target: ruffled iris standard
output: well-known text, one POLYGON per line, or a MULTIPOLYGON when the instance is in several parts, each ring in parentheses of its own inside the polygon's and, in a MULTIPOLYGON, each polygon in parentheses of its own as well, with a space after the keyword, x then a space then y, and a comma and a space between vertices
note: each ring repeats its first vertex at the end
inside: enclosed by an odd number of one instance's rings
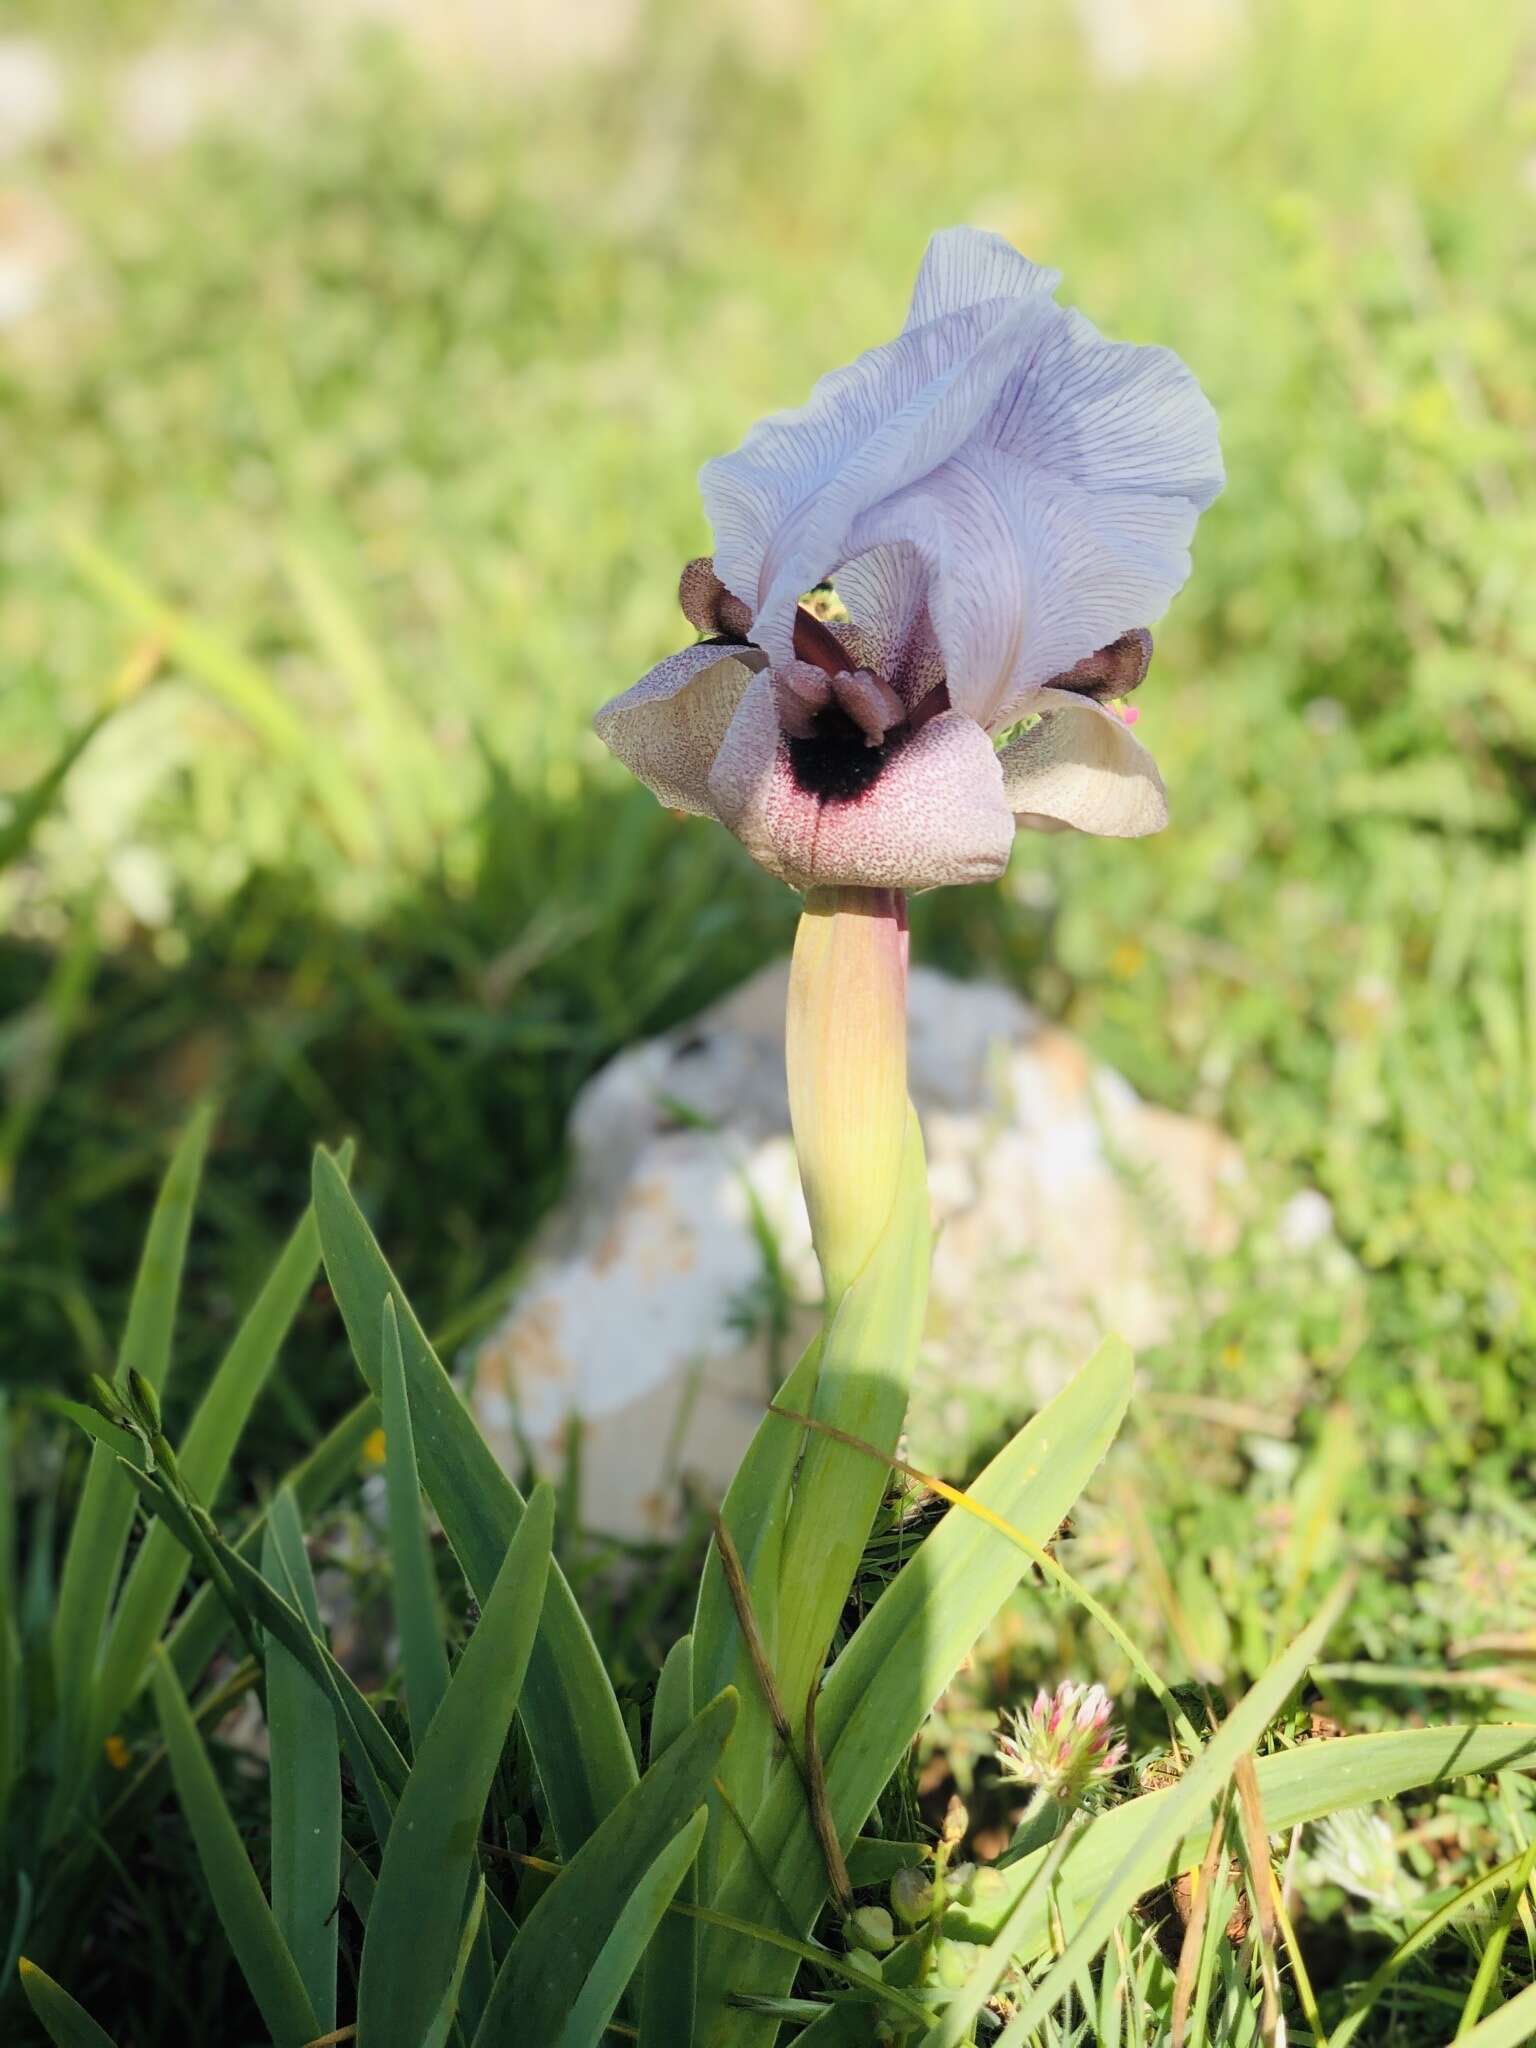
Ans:
POLYGON ((1122 702, 1146 674, 1154 620, 1187 579, 1194 524, 1224 482, 1215 416, 1190 370, 1168 349, 1109 342, 1080 314, 1055 303, 1059 274, 1031 264, 997 235, 953 228, 929 243, 902 333, 820 380, 805 407, 769 417, 700 474, 716 553, 685 569, 679 597, 700 638, 598 712, 600 737, 666 804, 724 822, 762 865, 794 887, 922 888, 994 879, 1005 869, 1016 822, 1131 838, 1158 830, 1168 818, 1164 785, 1122 702), (814 617, 801 600, 830 581, 847 619, 814 617))

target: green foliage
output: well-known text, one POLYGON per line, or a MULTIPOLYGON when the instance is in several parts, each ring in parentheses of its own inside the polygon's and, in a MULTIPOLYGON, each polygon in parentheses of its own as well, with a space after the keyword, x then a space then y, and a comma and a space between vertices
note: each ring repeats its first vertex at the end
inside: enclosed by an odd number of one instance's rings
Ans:
MULTIPOLYGON (((347 1325, 356 1360, 373 1390, 382 1384, 381 1316, 386 1298, 396 1305, 394 1328, 404 1352, 422 1479, 476 1598, 485 1600, 525 1511, 523 1500, 497 1464, 424 1336, 332 1158, 321 1152, 315 1161, 315 1199, 327 1272, 347 1325)), ((562 1572, 555 1566, 539 1627, 523 1715, 562 1854, 571 1855, 634 1781, 634 1758, 609 1680, 562 1572)))
MULTIPOLYGON (((265 1638, 266 1714, 270 1748, 271 1902, 278 1930, 294 1961, 322 2033, 335 2027, 338 1934, 334 1909, 340 1886, 342 1812, 337 1723, 326 1691, 270 1631, 265 1638)), ((263 1543, 262 1576, 294 1606, 317 1637, 322 1629, 316 1593, 294 1494, 285 1488, 269 1509, 263 1543)))
MULTIPOLYGON (((86 1483, 63 1560, 53 1644, 53 1677, 62 1709, 59 1736, 61 1756, 48 1828, 55 1836, 69 1819, 75 1786, 90 1764, 96 1718, 97 1668, 107 1611, 133 1517, 135 1495, 113 1449, 99 1442, 93 1446, 86 1483)), ((161 1191, 147 1234, 113 1387, 122 1397, 135 1373, 156 1392, 164 1384, 170 1361, 173 1327, 194 1203, 212 1116, 205 1108, 188 1124, 161 1191)), ((150 1645, 138 1643, 141 1660, 150 1645)))
POLYGON ((390 1829, 368 1918, 358 1996, 359 2037, 373 2048, 415 2048, 439 2009, 459 1946, 466 1899, 474 1897, 479 1823, 521 1691, 545 1595, 553 1525, 553 1495, 541 1487, 531 1498, 455 1672, 413 1752, 413 1766, 390 1829))
POLYGON ((23 1959, 20 1965, 21 1982, 29 2003, 56 2048, 115 2048, 111 2039, 65 1991, 35 1964, 23 1959))
MULTIPOLYGON (((437 1498, 466 1575, 496 1557, 482 1609, 407 1756, 399 1710, 360 1687, 326 1647, 297 1502, 306 1473, 280 1492, 265 1518, 261 1569, 217 1526, 165 1435, 153 1380, 138 1370, 107 1388, 89 1442, 190 1559, 251 1654, 236 1688, 213 1686, 193 1710, 164 1642, 153 1645, 152 1692, 165 1749, 143 1778, 168 1773, 213 1911, 270 2039, 301 2048, 343 2015, 337 1957, 355 1970, 359 2046, 503 2040, 514 2026, 569 2048, 594 2048, 627 1997, 648 2037, 725 2045, 775 2041, 788 2018, 830 2034, 858 2013, 892 2040, 963 2043, 1001 1985, 1012 2003, 1002 2041, 1048 2038, 1065 2001, 1093 2009, 1092 1966, 1108 1945, 1122 1952, 1140 1900, 1195 1855, 1237 1765, 1267 1740, 1344 1604, 1339 1590, 1164 1789, 1126 1801, 994 1871, 943 1878, 952 1833, 935 1855, 932 1918, 868 1907, 851 1915, 831 1839, 859 1885, 900 1885, 927 1850, 860 1837, 943 1688, 1084 1486, 1118 1430, 1130 1392, 1130 1356, 1113 1340, 1010 1444, 904 1560, 835 1646, 796 1754, 735 1778, 743 1806, 721 1790, 741 1702, 729 1686, 689 1718, 700 1675, 739 1663, 740 1612, 705 1589, 696 1623, 657 1676, 647 1770, 636 1780, 627 1735, 617 1737, 628 1784, 598 1812, 616 1757, 576 1732, 560 1762, 566 1813, 599 1812, 573 1850, 563 1851, 538 1730, 537 1646, 546 1652, 545 1715, 592 1646, 552 1557, 554 1496, 546 1486, 523 1503, 493 1468, 328 1154, 316 1168, 317 1232, 360 1369, 381 1385, 394 1439, 384 1447, 401 1639, 407 1676, 437 1669, 443 1613, 422 1574, 421 1488, 437 1498), (270 1893, 251 1857, 208 1734, 260 1670, 265 1685, 270 1893), (524 1850, 547 1805, 555 1859, 524 1850), (1064 1953, 1030 1977, 1054 1925, 1068 1932, 1064 1953), (338 1742, 361 1802, 338 1800, 338 1742), (343 1874, 362 1940, 338 1919, 343 1874), (528 1735, 538 1788, 510 1728, 516 1714, 528 1735), (570 1619, 547 1620, 562 1591, 570 1619)), ((1435 1780, 1528 1767, 1536 1752, 1533 1730, 1477 1724, 1282 1749, 1256 1762, 1256 1807, 1273 1830, 1435 1780)), ((770 1412, 728 1506, 757 1576, 779 1563, 769 1482, 804 1426, 770 1412)), ((149 1230, 143 1288, 176 1286, 167 1233, 184 1242, 188 1151, 182 1147, 149 1230)), ((1508 1894, 1464 2011, 1469 2028, 1486 2005, 1531 1872, 1529 1853, 1500 1868, 1508 1894)), ((28 1964, 26 1994, 56 2040, 98 2040, 80 2006, 28 1964)), ((791 1645, 826 1589, 808 1573, 777 1580, 780 1641, 791 1645)), ((105 1814, 92 1846, 131 1842, 153 1815, 129 1793, 105 1814)), ((1356 2032, 1431 1934, 1428 1925, 1347 2012, 1356 2032)), ((62 1843, 38 1872, 66 1905, 83 1873, 62 1843)), ((822 1512, 866 1527, 868 1500, 853 1494, 822 1512)), ((1198 1994, 1243 1997, 1230 1962, 1198 1994)), ((67 1948, 58 1913, 38 1912, 32 1930, 67 1948)), ((30 1914, 31 1876, 21 1871, 22 1927, 30 1914)), ((884 1452, 842 1447, 882 1469, 884 1452)))
POLYGON ((153 1692, 177 1795, 195 1841, 202 1870, 225 1932, 277 2048, 301 2048, 321 2031, 304 1985, 243 1846, 186 1703, 168 1663, 160 1657, 153 1675, 153 1692))

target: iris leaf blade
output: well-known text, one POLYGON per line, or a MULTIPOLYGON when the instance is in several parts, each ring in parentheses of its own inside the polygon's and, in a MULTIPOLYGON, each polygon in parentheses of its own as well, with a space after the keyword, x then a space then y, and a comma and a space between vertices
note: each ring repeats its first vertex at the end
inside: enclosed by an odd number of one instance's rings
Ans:
MULTIPOLYGON (((558 2037, 556 2048, 599 2048, 624 1991, 639 1968, 670 1904, 693 1867, 708 1819, 708 1808, 701 1804, 687 1823, 658 1854, 623 1905, 612 1930, 582 1984, 579 1997, 558 2037)), ((692 2039, 691 2034, 669 2036, 673 2042, 692 2039)))
MULTIPOLYGON (((339 1895, 342 1829, 337 1718, 325 1690, 283 1644, 267 1636, 266 1694, 271 1814, 271 1883, 273 1916, 298 1968, 323 2033, 335 2027, 338 1927, 334 1909, 339 1895)), ((318 1638, 321 1621, 296 1503, 290 1490, 278 1494, 268 1515, 261 1572, 274 1589, 292 1600, 318 1638)))
POLYGON ((19 1964, 20 1979, 27 2001, 55 2048, 116 2048, 112 2039, 72 1996, 34 1963, 24 1957, 19 1964))
MULTIPOLYGON (((332 1157, 321 1150, 315 1161, 315 1205, 326 1267, 361 1372, 375 1394, 382 1385, 380 1338, 383 1300, 395 1299, 421 1478, 473 1592, 483 1602, 525 1510, 523 1498, 500 1469, 421 1329, 332 1157)), ((613 1687, 567 1581, 557 1565, 553 1569, 520 1709, 562 1857, 567 1860, 636 1782, 634 1758, 613 1687)))
POLYGON ((508 2038, 555 2042, 569 2017, 582 1985, 618 1921, 625 1904, 657 1856, 703 1802, 735 1722, 737 1701, 729 1690, 710 1703, 669 1746, 534 1903, 505 1958, 474 2040, 474 2048, 496 2048, 508 2038))
MULTIPOLYGON (((311 1207, 306 1209, 208 1385, 176 1454, 186 1486, 207 1507, 212 1507, 250 1413, 275 1364, 284 1337, 311 1288, 319 1262, 319 1242, 311 1207)), ((185 1578, 188 1563, 168 1528, 151 1527, 128 1575, 112 1621, 99 1680, 97 1704, 98 1733, 104 1736, 136 1692, 148 1671, 151 1650, 173 1608, 185 1578)))
POLYGON ((412 1745, 417 1748, 448 1686, 449 1674, 422 1511, 420 1485, 394 1298, 385 1297, 381 1349, 386 1484, 395 1617, 399 1633, 412 1745))
MULTIPOLYGON (((61 1761, 47 1833, 57 1835, 90 1768, 97 1665, 105 1623, 135 1510, 136 1495, 113 1450, 101 1442, 92 1446, 86 1481, 62 1567, 53 1636, 56 1679, 62 1708, 60 1734, 61 1761)), ((117 1385, 126 1386, 130 1371, 139 1373, 158 1393, 168 1373, 173 1328, 193 1211, 212 1122, 212 1110, 205 1104, 193 1115, 182 1134, 154 1204, 133 1289, 116 1372, 117 1385)))
POLYGON ((179 1803, 189 1825, 208 1887, 224 1931, 276 2048, 302 2048, 321 2032, 303 1983, 245 1851, 186 1702, 164 1653, 158 1651, 152 1687, 179 1803))
POLYGON ((369 1915, 359 1983, 359 2048, 417 2048, 436 2016, 460 1940, 481 1819, 527 1670, 550 1571, 554 1496, 543 1486, 535 1490, 446 1692, 422 1739, 387 1842, 369 1915))

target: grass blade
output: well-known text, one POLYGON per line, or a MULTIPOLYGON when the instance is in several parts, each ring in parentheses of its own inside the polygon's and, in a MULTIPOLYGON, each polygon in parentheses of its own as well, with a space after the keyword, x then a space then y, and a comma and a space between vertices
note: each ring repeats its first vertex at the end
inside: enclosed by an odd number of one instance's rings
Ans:
MULTIPOLYGON (((597 2048, 626 1988, 640 1966, 669 1906, 693 1866, 708 1820, 708 1808, 702 1804, 650 1865, 623 1906, 612 1931, 582 1985, 579 1996, 557 2040, 556 2048, 597 2048)), ((692 2034, 670 2036, 673 2042, 692 2040, 692 2034)))
POLYGON ((703 1802, 736 1719, 736 1694, 727 1690, 695 1717, 601 1824, 532 1907, 502 1965, 474 2040, 474 2048, 499 2048, 507 2040, 555 2043, 626 1904, 658 1855, 703 1802))
MULTIPOLYGON (((646 1954, 639 2029, 640 2048, 664 2048, 694 2039, 698 1950, 697 1923, 685 1915, 666 1915, 655 1931, 646 1954)), ((669 1652, 659 1677, 652 1715, 649 1761, 655 1764, 683 1733, 691 1716, 693 1691, 692 1637, 683 1637, 669 1652)), ((682 1903, 692 1903, 698 1888, 695 1860, 681 1874, 674 1894, 682 1903)))
POLYGON ((473 1899, 460 1940, 451 1975, 436 2016, 422 2043, 422 2048, 443 2048, 458 2011, 461 1993, 470 1958, 483 1936, 486 1925, 486 1888, 484 1878, 480 1877, 476 1882, 473 1899))
POLYGON ((333 747, 316 747, 308 724, 280 693, 268 672, 218 633, 171 607, 103 546, 79 532, 65 532, 61 537, 64 551, 84 579, 124 616, 153 631, 180 665, 248 726, 275 756, 290 763, 309 784, 339 843, 353 857, 368 858, 380 852, 379 834, 369 802, 345 766, 341 752, 333 747))
MULTIPOLYGON (((185 1485, 211 1510, 253 1406, 267 1382, 288 1329, 311 1289, 319 1261, 319 1242, 311 1208, 307 1209, 245 1318, 200 1401, 176 1454, 185 1485)), ((146 1678, 152 1652, 184 1582, 188 1561, 169 1529, 158 1525, 150 1529, 129 1572, 113 1618, 98 1683, 97 1736, 105 1737, 146 1678)))
POLYGON ((1490 1992, 1496 1985, 1508 1935, 1536 1870, 1536 1841, 1527 1848, 1511 1884, 1509 1893, 1484 1949, 1472 1988, 1457 2027, 1455 2039, 1459 2040, 1474 2031, 1490 1992))
MULTIPOLYGON (((365 1397, 308 1453, 287 1472, 281 1485, 292 1489, 302 1522, 326 1504, 357 1467, 364 1443, 379 1425, 379 1411, 373 1397, 365 1397)), ((166 1641, 180 1684, 190 1690, 217 1651, 231 1623, 211 1585, 204 1585, 192 1596, 166 1641)), ((258 1554, 266 1519, 265 1509, 254 1516, 233 1547, 247 1562, 258 1554)))
POLYGON ((1461 2039, 1466 2048, 1516 2048, 1536 2035, 1536 1984, 1532 1984, 1484 2019, 1461 2039))
POLYGON ((554 1502, 548 1487, 536 1488, 450 1684, 420 1744, 383 1857, 365 1939, 358 1994, 359 2048, 417 2048, 439 2008, 458 1946, 483 1812, 528 1666, 550 1570, 554 1502))
MULTIPOLYGON (((61 1702, 60 1764, 46 1835, 54 1837, 66 1819, 95 1760, 88 1754, 94 1725, 95 1676, 105 1620, 135 1510, 136 1495, 113 1452, 101 1444, 93 1445, 86 1481, 63 1564, 53 1639, 58 1696, 61 1702)), ((195 1113, 179 1141, 152 1213, 132 1295, 116 1376, 119 1387, 136 1370, 159 1392, 167 1376, 175 1314, 196 1194, 211 1126, 211 1110, 205 1105, 195 1113)))
POLYGON ((1021 2048, 1033 2027, 1066 1990, 1074 1970, 1108 1941, 1117 1922, 1166 1872, 1169 1856, 1194 1821, 1210 1810, 1242 1758, 1253 1750, 1271 1720, 1307 1670, 1344 1605, 1350 1588, 1344 1581, 1291 1646, 1267 1670, 1228 1717, 1171 1792, 1167 1805, 1147 1822, 1132 1841, 1104 1888, 1095 1896, 1063 1955, 1023 2002, 999 2040, 998 2048, 1021 2048))
MULTIPOLYGON (((362 1374, 376 1394, 381 1388, 380 1334, 383 1301, 394 1296, 421 1477, 475 1596, 484 1602, 526 1507, 521 1496, 500 1469, 428 1343, 333 1160, 323 1151, 316 1155, 314 1200, 326 1267, 362 1374)), ((635 1783, 634 1757, 611 1682, 565 1577, 554 1567, 520 1709, 563 1860, 568 1860, 635 1783)))
MULTIPOLYGON (((337 1923, 334 1910, 339 1896, 342 1829, 337 1720, 327 1693, 281 1642, 267 1635, 266 1710, 270 1746, 271 1884, 273 1915, 308 1994, 322 2032, 333 2030, 336 2019, 337 1923)), ((296 1502, 286 1488, 276 1497, 268 1514, 261 1571, 273 1588, 295 1604, 317 1638, 320 1634, 319 1611, 296 1502)))
MULTIPOLYGON (((755 1812, 766 1788, 775 1743, 772 1723, 735 1612, 718 1545, 712 1543, 706 1558, 692 1632, 693 1704, 696 1711, 727 1685, 735 1685, 742 1703, 738 1726, 722 1766, 722 1784, 738 1811, 755 1812)), ((754 1616, 766 1643, 776 1639, 781 1558, 787 1507, 803 1437, 768 1414, 759 1425, 726 1494, 720 1513, 741 1561, 754 1616)), ((722 1876, 742 1849, 737 1831, 717 1826, 709 1834, 698 1865, 704 1891, 715 1894, 722 1876)), ((802 1410, 814 1392, 822 1339, 819 1333, 780 1389, 778 1403, 802 1410)))
POLYGON ((19 1964, 20 1980, 28 2002, 55 2048, 115 2048, 111 2038, 65 1990, 30 1960, 22 1958, 19 1964))
POLYGON ((37 780, 11 798, 10 813, 0 831, 0 872, 24 856, 40 823, 53 808, 75 764, 110 719, 143 691, 159 670, 162 653, 160 640, 153 633, 137 640, 112 678, 97 710, 67 735, 51 763, 37 780))
POLYGON ((243 1847, 187 1705, 164 1653, 158 1651, 152 1685, 177 1795, 192 1834, 206 1882, 228 1940, 276 2048, 301 2048, 322 2032, 294 1962, 243 1847))
POLYGON ((14 1495, 11 1472, 9 1406, 4 1394, 0 1392, 0 1833, 3 1829, 11 1793, 21 1766, 23 1745, 21 1639, 17 1619, 17 1592, 14 1569, 14 1495))
POLYGON ((417 1751, 448 1685, 448 1666, 422 1510, 420 1485, 394 1298, 385 1296, 381 1351, 386 1480, 395 1619, 399 1630, 412 1746, 417 1751))
POLYGON ((1414 1956, 1439 1939, 1446 1929, 1487 1895, 1513 1883, 1524 1859, 1522 1853, 1476 1878, 1438 1906, 1412 1928, 1382 1962, 1330 2035, 1330 2048, 1346 2048, 1371 2014, 1377 2002, 1414 1956))

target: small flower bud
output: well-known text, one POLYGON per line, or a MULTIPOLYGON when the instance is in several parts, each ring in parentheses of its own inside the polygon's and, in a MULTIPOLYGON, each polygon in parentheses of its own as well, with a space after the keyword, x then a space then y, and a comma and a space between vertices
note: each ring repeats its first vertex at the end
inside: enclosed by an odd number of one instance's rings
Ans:
POLYGON ((1006 1729, 995 1738, 995 1752, 1004 1782, 1030 1786, 1074 1808, 1113 1777, 1125 1759, 1125 1745, 1114 1740, 1110 1699, 1101 1685, 1086 1686, 1069 1680, 1050 1693, 1042 1688, 1029 1708, 1005 1715, 1006 1729))
POLYGON ((945 1815, 941 1831, 941 1839, 944 1844, 954 1846, 963 1840, 969 1829, 970 1819, 968 1811, 960 1799, 952 1795, 945 1815))
POLYGON ((161 1429, 161 1412, 157 1394, 151 1383, 136 1369, 131 1368, 128 1375, 128 1385, 130 1397, 134 1406, 145 1425, 152 1433, 158 1434, 161 1429))
POLYGON ((120 1425, 124 1414, 123 1404, 115 1388, 101 1374, 90 1374, 87 1384, 93 1403, 108 1421, 120 1425))
POLYGON ((978 1951, 972 1944, 945 1938, 934 1944, 933 1958, 939 1982, 948 1989, 958 1989, 965 1984, 978 1958, 978 1951))
POLYGON ((909 1927, 915 1927, 929 1917, 933 1902, 933 1884, 924 1870, 914 1866, 899 1870, 892 1879, 889 1893, 891 1907, 897 1919, 909 1927))
POLYGON ((881 1955, 893 1947, 896 1937, 891 1915, 881 1906, 863 1906, 850 1914, 844 1924, 844 1934, 850 1948, 867 1950, 881 1955))

